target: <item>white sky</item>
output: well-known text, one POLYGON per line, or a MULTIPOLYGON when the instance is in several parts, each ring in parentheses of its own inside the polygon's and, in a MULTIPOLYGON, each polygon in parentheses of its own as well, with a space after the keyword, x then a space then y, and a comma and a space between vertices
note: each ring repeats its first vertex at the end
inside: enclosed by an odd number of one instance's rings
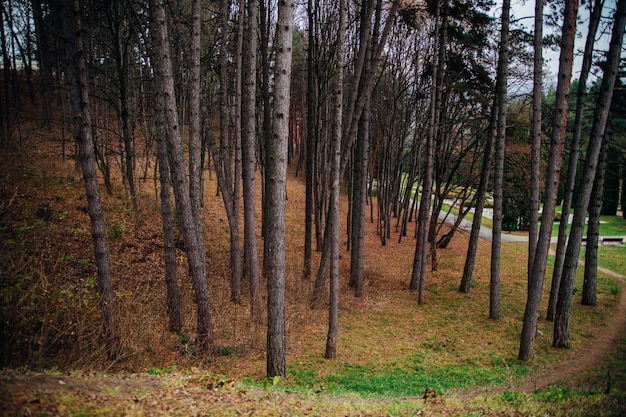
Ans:
MULTIPOLYGON (((584 4, 580 4, 578 13, 577 36, 575 44, 575 50, 576 56, 574 61, 572 79, 577 79, 582 63, 582 53, 587 35, 589 10, 587 4, 594 0, 586 0, 584 4)), ((515 19, 529 17, 520 21, 532 33, 534 22, 533 18, 534 14, 535 0, 512 0, 511 7, 515 19)), ((559 51, 546 48, 544 50, 544 59, 547 72, 544 79, 544 85, 556 84, 556 76, 558 69, 559 51)), ((596 50, 608 50, 610 33, 600 37, 602 29, 602 24, 599 31, 599 39, 596 40, 596 50)), ((615 0, 605 0, 604 10, 602 14, 604 17, 611 16, 615 7, 615 0)), ((544 15, 552 12, 549 7, 544 7, 544 15)), ((544 26, 544 36, 548 34, 551 29, 544 26)), ((591 74, 590 81, 595 79, 591 74)))

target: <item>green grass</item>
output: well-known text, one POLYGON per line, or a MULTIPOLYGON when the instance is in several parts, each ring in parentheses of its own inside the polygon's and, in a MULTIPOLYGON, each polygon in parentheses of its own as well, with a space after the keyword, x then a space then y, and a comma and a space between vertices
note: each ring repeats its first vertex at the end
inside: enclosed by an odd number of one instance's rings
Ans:
MULTIPOLYGON (((626 221, 623 217, 617 216, 601 216, 600 221, 600 236, 626 236, 626 221)), ((559 227, 560 223, 556 221, 553 226, 552 236, 558 236, 559 227)), ((572 225, 568 223, 567 232, 569 234, 572 225)), ((584 234, 588 233, 587 232, 587 225, 585 225, 584 234)), ((559 206, 556 210, 560 210, 559 206)))
POLYGON ((329 374, 320 374, 315 368, 308 366, 291 366, 290 371, 290 378, 286 388, 302 392, 326 393, 334 395, 355 394, 364 398, 421 396, 427 387, 434 389, 437 393, 442 394, 453 388, 464 388, 473 386, 503 383, 513 378, 525 375, 530 371, 526 365, 510 364, 499 361, 489 367, 478 364, 427 365, 417 356, 404 357, 401 364, 380 366, 369 364, 363 365, 344 363, 329 374))
POLYGON ((622 275, 626 275, 626 247, 622 246, 598 246, 598 264, 602 267, 618 273, 622 275))

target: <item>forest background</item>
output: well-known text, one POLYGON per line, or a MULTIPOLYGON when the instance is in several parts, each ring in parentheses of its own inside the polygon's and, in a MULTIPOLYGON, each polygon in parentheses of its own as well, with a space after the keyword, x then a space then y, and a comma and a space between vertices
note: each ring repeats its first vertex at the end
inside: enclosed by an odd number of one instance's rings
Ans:
MULTIPOLYGON (((179 364, 207 366, 233 377, 266 375, 273 384, 288 375, 287 359, 293 363, 291 377, 299 384, 311 377, 311 354, 326 341, 325 358, 342 357, 350 367, 371 363, 379 375, 390 366, 358 329, 376 324, 382 349, 396 351, 403 370, 434 361, 441 350, 474 361, 476 379, 440 383, 439 390, 498 382, 525 374, 537 348, 545 365, 563 353, 548 346, 575 347, 598 330, 618 301, 620 280, 596 273, 603 256, 622 260, 623 247, 600 248, 600 214, 612 217, 609 235, 622 235, 624 227, 617 217, 624 175, 623 92, 620 71, 624 13, 623 4, 590 3, 589 35, 579 79, 571 83, 577 2, 549 5, 546 24, 560 28, 560 40, 524 32, 504 1, 497 20, 488 2, 309 2, 305 4, 262 2, 51 2, 14 0, 3 4, 2 179, 2 366, 48 368, 171 372, 179 364), (560 45, 559 83, 543 89, 541 53, 545 44, 560 45), (571 229, 559 230, 552 284, 542 295, 554 218, 570 218, 568 204, 573 211, 571 229), (483 207, 493 206, 491 250, 477 239, 483 207), (450 320, 471 317, 494 333, 470 335, 449 325, 450 320), (482 339, 496 345, 486 363, 475 351, 457 350, 466 340, 483 349, 482 339), (527 231, 529 244, 501 243, 501 231, 527 231), (586 273, 575 281, 582 235, 586 233, 586 273), (582 303, 598 308, 571 312, 573 287, 582 288, 582 303), (594 49, 596 35, 612 32, 609 51, 594 49), (554 340, 542 339, 553 323, 537 320, 541 305, 554 323, 554 340), (515 84, 538 87, 532 94, 511 95, 515 84), (432 353, 412 352, 415 337, 432 353), (464 218, 475 221, 470 235, 461 230, 464 218), (392 320, 380 311, 402 312, 392 320), (511 352, 519 341, 519 364, 511 352), (339 329, 339 316, 353 318, 339 329), (404 326, 430 329, 416 334, 404 326), (430 302, 439 308, 425 314, 430 302), (598 75, 588 85, 588 72, 598 75)), ((309 386, 332 387, 333 365, 323 365, 309 386)))

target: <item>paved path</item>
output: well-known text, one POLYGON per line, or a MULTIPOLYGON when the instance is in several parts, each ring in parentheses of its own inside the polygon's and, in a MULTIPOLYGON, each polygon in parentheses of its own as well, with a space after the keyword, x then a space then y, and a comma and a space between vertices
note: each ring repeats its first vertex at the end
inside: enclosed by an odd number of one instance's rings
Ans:
MULTIPOLYGON (((528 242, 528 235, 518 235, 509 233, 505 231, 501 235, 501 243, 514 242, 528 242)), ((440 220, 452 225, 456 222, 457 216, 453 214, 449 214, 443 211, 438 214, 440 220)), ((482 238, 488 241, 492 241, 493 234, 492 229, 481 225, 479 235, 482 238)), ((472 221, 463 219, 459 227, 460 229, 470 233, 472 226, 472 221)), ((626 242, 626 236, 600 236, 598 241, 614 239, 622 239, 626 242)), ((489 215, 491 211, 485 210, 482 215, 487 218, 491 218, 489 215)), ((556 243, 558 240, 558 236, 551 236, 551 243, 556 243)))

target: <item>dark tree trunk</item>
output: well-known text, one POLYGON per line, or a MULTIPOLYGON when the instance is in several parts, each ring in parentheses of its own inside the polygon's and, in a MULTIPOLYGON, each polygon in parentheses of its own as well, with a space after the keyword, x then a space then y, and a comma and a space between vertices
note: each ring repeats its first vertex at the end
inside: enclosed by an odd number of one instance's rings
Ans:
POLYGON ((230 125, 231 107, 229 103, 229 87, 230 83, 228 57, 229 20, 230 0, 221 0, 220 7, 221 47, 219 57, 218 69, 219 87, 219 112, 220 140, 218 149, 214 141, 210 141, 209 145, 214 162, 220 190, 226 211, 230 235, 230 279, 231 301, 239 304, 241 291, 241 258, 239 236, 239 194, 238 179, 233 175, 233 164, 237 173, 237 157, 233 163, 233 153, 237 154, 237 140, 231 133, 230 125), (232 149, 235 143, 235 150, 232 149))
POLYGON ((312 267, 312 242, 313 208, 314 167, 317 123, 316 116, 317 110, 316 90, 317 73, 315 61, 316 52, 315 25, 316 20, 315 15, 315 10, 317 3, 312 0, 308 0, 308 6, 307 10, 308 18, 308 40, 309 44, 307 50, 307 117, 306 121, 307 125, 306 142, 305 182, 306 186, 305 205, 304 259, 303 272, 303 278, 306 280, 310 279, 312 267))
POLYGON ((573 287, 586 214, 593 184, 611 102, 619 65, 621 49, 626 21, 626 0, 617 0, 612 35, 597 103, 584 166, 579 188, 574 206, 574 216, 566 251, 562 278, 558 296, 554 326, 554 332, 553 347, 569 347, 569 327, 573 287))
POLYGON ((342 146, 340 178, 343 178, 352 146, 356 138, 356 133, 363 109, 368 95, 373 89, 377 77, 374 76, 377 68, 388 37, 400 7, 400 0, 394 0, 390 10, 378 43, 372 52, 372 56, 366 71, 366 76, 363 81, 363 87, 357 100, 354 104, 354 109, 351 114, 351 119, 347 117, 344 129, 343 136, 346 140, 342 146))
POLYGON ((438 135, 439 105, 442 96, 443 80, 443 71, 445 63, 445 51, 447 40, 447 14, 448 0, 443 0, 443 11, 437 6, 435 18, 437 26, 435 36, 438 42, 436 63, 433 67, 431 94, 429 110, 429 124, 426 142, 426 154, 421 195, 417 221, 417 233, 416 246, 409 289, 413 291, 418 290, 418 304, 422 305, 424 301, 425 281, 427 258, 427 244, 429 233, 432 189, 434 168, 434 155, 435 139, 438 135))
MULTIPOLYGON (((483 164, 481 170, 481 174, 478 188, 476 192, 476 202, 466 257, 462 279, 458 291, 464 293, 469 293, 478 246, 482 217, 490 173, 496 123, 498 112, 498 97, 494 96, 486 137, 487 141, 484 151, 483 164)), ((497 77, 496 82, 496 90, 499 90, 499 85, 503 80, 497 77)))
POLYGON ((244 255, 250 286, 251 314, 253 321, 260 319, 260 294, 258 255, 256 232, 255 204, 256 198, 256 111, 256 65, 258 17, 258 0, 249 0, 247 7, 247 27, 244 33, 244 47, 245 53, 243 71, 242 110, 242 163, 243 185, 244 215, 244 255))
POLYGON ((567 175, 563 199, 556 250, 549 301, 546 317, 547 320, 554 321, 557 300, 564 261, 565 252, 568 235, 567 231, 576 180, 583 120, 584 102, 587 80, 591 67, 596 34, 600 21, 602 6, 605 0, 595 0, 589 23, 589 28, 584 51, 582 65, 577 92, 574 125, 574 130, 571 141, 567 175))
POLYGON ((364 109, 355 150, 355 157, 354 186, 352 196, 352 212, 351 237, 352 241, 351 248, 351 261, 349 286, 355 289, 355 297, 361 297, 363 289, 363 269, 364 247, 365 217, 365 208, 367 204, 367 183, 369 159, 369 128, 370 106, 369 99, 364 109))
POLYGON ((279 1, 276 43, 276 58, 274 78, 274 115, 271 146, 267 147, 267 190, 264 216, 267 220, 266 236, 268 261, 267 268, 268 302, 267 359, 267 377, 286 376, 285 325, 285 232, 287 147, 289 128, 290 85, 292 54, 294 5, 292 0, 279 1))
POLYGON ((340 170, 342 124, 344 45, 346 26, 346 0, 339 0, 339 28, 337 38, 335 65, 335 74, 333 98, 333 124, 331 160, 331 173, 332 177, 331 184, 330 215, 329 221, 331 222, 330 231, 331 252, 330 267, 329 317, 329 324, 325 352, 325 359, 336 359, 338 328, 339 286, 339 230, 340 170))
POLYGON ((189 91, 189 179, 190 195, 193 214, 196 219, 196 224, 202 228, 201 216, 202 198, 203 194, 201 190, 202 178, 201 154, 200 125, 200 89, 201 53, 202 11, 200 0, 192 0, 191 43, 190 48, 189 83, 188 85, 189 91))
POLYGON ((585 305, 594 306, 597 304, 597 294, 596 290, 598 262, 597 256, 598 252, 600 221, 600 217, 603 204, 603 190, 605 178, 606 159, 606 155, 610 140, 609 128, 606 127, 599 158, 598 165, 589 202, 589 210, 587 226, 587 241, 585 251, 585 260, 582 299, 581 304, 585 305))
POLYGON ((502 81, 498 84, 499 88, 496 92, 498 103, 498 117, 496 127, 494 171, 494 199, 490 281, 490 295, 489 318, 495 320, 500 320, 500 259, 503 205, 503 185, 506 131, 507 91, 508 70, 509 58, 509 42, 510 0, 504 0, 502 8, 501 31, 497 77, 502 81))
POLYGON ((158 143, 158 158, 159 174, 161 190, 160 194, 161 204, 162 225, 164 234, 164 249, 165 275, 167 302, 167 311, 169 319, 169 327, 171 331, 178 333, 182 328, 179 291, 177 283, 176 264, 176 256, 175 237, 173 219, 173 211, 171 203, 170 190, 171 185, 168 159, 167 144, 165 138, 159 136, 158 143))
POLYGON ((573 59, 573 48, 576 29, 576 21, 578 6, 577 0, 567 0, 565 5, 558 78, 553 126, 553 132, 551 140, 543 208, 541 223, 533 263, 533 268, 528 281, 528 292, 520 343, 519 360, 526 360, 532 359, 534 355, 534 343, 543 283, 554 218, 560 175, 560 171, 566 131, 569 93, 573 59))
POLYGON ((100 305, 108 359, 116 359, 122 354, 122 349, 116 316, 115 300, 113 291, 111 265, 106 237, 106 230, 103 211, 98 186, 92 131, 92 120, 87 79, 86 56, 83 41, 83 32, 81 19, 82 13, 78 0, 65 0, 63 18, 64 33, 67 41, 67 57, 69 64, 67 68, 71 99, 74 116, 75 139, 79 147, 79 158, 84 180, 91 225, 97 274, 97 282, 100 295, 100 305))
POLYGON ((602 209, 601 214, 607 216, 616 216, 619 203, 620 171, 620 166, 619 161, 622 150, 617 146, 608 146, 606 153, 606 157, 605 170, 603 170, 604 178, 604 183, 602 197, 602 209))
POLYGON ((203 238, 193 216, 185 165, 181 130, 178 121, 177 107, 170 54, 168 29, 166 16, 162 0, 151 0, 150 4, 153 16, 155 45, 153 58, 155 66, 161 80, 160 85, 165 114, 165 122, 164 127, 168 145, 169 158, 172 175, 172 182, 179 219, 178 223, 183 237, 189 265, 189 272, 196 299, 198 314, 197 321, 198 345, 201 350, 208 351, 213 349, 212 323, 207 284, 205 255, 203 238))
POLYGON ((533 111, 532 116, 531 139, 530 197, 529 222, 528 269, 528 278, 530 281, 530 275, 534 258, 537 240, 537 236, 538 212, 540 203, 541 145, 542 129, 543 59, 543 0, 535 0, 534 35, 533 45, 534 49, 533 66, 533 92, 532 101, 533 111))

